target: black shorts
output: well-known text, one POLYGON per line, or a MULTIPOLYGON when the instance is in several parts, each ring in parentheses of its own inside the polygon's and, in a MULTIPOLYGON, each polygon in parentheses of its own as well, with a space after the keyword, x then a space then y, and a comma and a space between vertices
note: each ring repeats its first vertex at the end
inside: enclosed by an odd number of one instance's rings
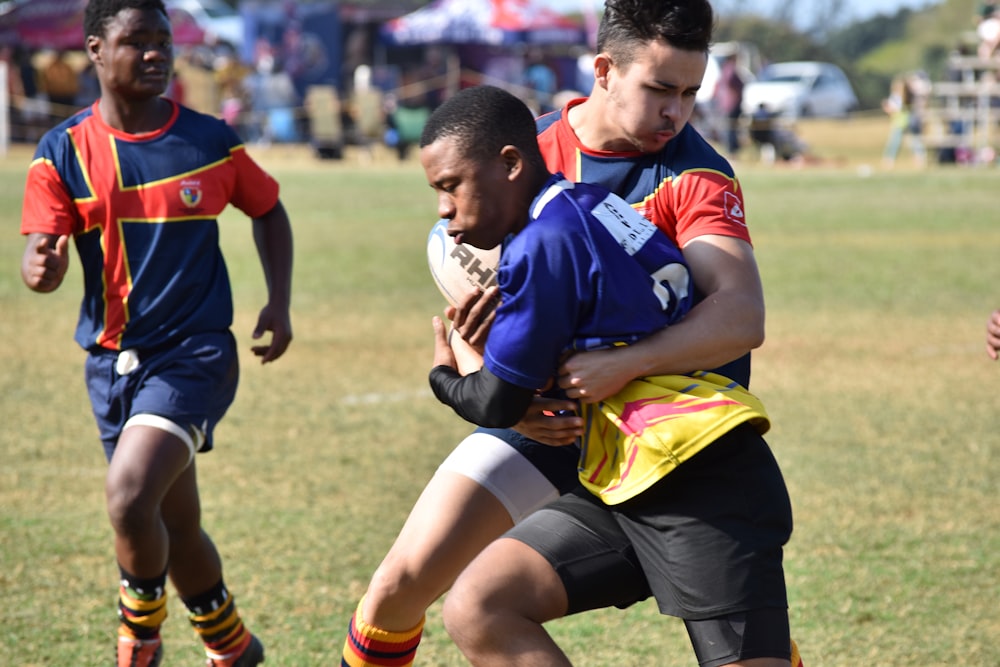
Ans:
POLYGON ((694 621, 759 609, 788 609, 782 562, 783 547, 792 531, 791 506, 782 475, 766 443, 752 427, 743 425, 723 436, 641 495, 618 505, 608 506, 580 486, 535 513, 507 533, 545 556, 564 582, 569 602, 569 613, 611 606, 625 607, 653 595, 662 613, 694 621))

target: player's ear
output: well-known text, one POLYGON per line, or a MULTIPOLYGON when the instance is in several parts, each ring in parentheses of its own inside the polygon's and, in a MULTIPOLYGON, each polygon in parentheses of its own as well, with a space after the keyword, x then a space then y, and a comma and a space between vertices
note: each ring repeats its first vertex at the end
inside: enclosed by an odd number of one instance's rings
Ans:
POLYGON ((520 174, 524 166, 524 160, 521 151, 516 147, 512 145, 506 145, 501 150, 501 156, 508 176, 508 180, 512 180, 520 174))
POLYGON ((86 37, 85 46, 86 52, 90 61, 96 65, 100 60, 100 52, 101 38, 94 35, 90 35, 86 37))
POLYGON ((603 52, 596 55, 593 62, 595 82, 603 87, 607 88, 607 76, 613 65, 613 62, 609 53, 603 52))

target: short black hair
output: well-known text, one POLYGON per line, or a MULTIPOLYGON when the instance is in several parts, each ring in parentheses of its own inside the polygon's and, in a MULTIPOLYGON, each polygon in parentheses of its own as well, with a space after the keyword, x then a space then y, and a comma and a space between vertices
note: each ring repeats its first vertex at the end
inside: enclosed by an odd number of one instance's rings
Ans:
POLYGON ((83 25, 85 38, 91 36, 104 37, 107 25, 120 12, 126 9, 153 10, 161 12, 164 16, 169 18, 166 8, 162 0, 90 0, 86 6, 83 25))
POLYGON ((708 52, 711 45, 715 19, 712 7, 708 0, 605 0, 605 10, 597 33, 597 51, 609 53, 619 66, 626 66, 632 62, 637 48, 655 40, 660 40, 675 48, 690 51, 708 52))
POLYGON ((537 141, 537 130, 534 115, 521 99, 498 87, 483 85, 461 90, 436 109, 425 124, 420 139, 421 149, 444 137, 455 137, 462 155, 477 160, 485 160, 497 156, 505 145, 512 145, 519 149, 527 161, 540 169, 546 169, 537 141))

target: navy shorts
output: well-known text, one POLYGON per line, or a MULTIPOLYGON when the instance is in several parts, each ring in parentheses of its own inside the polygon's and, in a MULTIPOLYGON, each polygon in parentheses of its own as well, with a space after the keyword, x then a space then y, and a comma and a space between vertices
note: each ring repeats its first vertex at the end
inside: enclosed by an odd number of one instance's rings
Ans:
POLYGON ((107 459, 110 461, 125 423, 135 414, 150 414, 160 416, 182 427, 192 426, 204 432, 205 439, 200 451, 208 451, 213 447, 212 431, 234 400, 239 376, 238 358, 235 339, 229 331, 197 334, 169 346, 138 352, 139 365, 131 372, 123 376, 116 371, 117 352, 101 350, 90 352, 85 365, 85 377, 91 404, 107 459))

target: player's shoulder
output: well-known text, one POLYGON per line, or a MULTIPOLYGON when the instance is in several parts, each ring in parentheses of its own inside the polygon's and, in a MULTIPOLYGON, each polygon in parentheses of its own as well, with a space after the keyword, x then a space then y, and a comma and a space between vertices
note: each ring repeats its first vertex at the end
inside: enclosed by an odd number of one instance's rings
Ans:
POLYGON ((198 152, 210 160, 220 160, 227 159, 244 143, 232 127, 222 119, 178 104, 177 115, 168 133, 171 141, 198 147, 198 152))
POLYGON ((72 140, 69 132, 77 128, 84 128, 94 120, 93 107, 87 107, 67 118, 45 132, 39 140, 36 149, 35 158, 54 158, 62 152, 72 149, 72 140))
POLYGON ((729 178, 735 178, 735 172, 730 162, 722 155, 699 133, 696 128, 688 124, 682 130, 675 138, 668 143, 663 152, 663 156, 672 164, 673 171, 678 174, 701 171, 708 172, 718 172, 729 178))
POLYGON ((549 247, 571 244, 580 238, 578 232, 586 229, 588 217, 592 216, 593 211, 609 193, 603 186, 585 183, 573 183, 557 172, 552 178, 533 203, 530 216, 531 222, 525 229, 528 233, 525 238, 549 247))
POLYGON ((536 118, 536 126, 537 134, 541 135, 544 134, 558 122, 562 116, 563 111, 561 108, 542 115, 536 118))
POLYGON ((222 119, 213 115, 199 111, 183 105, 178 104, 178 113, 176 123, 181 126, 187 126, 201 129, 206 132, 217 132, 226 129, 232 128, 222 119))

